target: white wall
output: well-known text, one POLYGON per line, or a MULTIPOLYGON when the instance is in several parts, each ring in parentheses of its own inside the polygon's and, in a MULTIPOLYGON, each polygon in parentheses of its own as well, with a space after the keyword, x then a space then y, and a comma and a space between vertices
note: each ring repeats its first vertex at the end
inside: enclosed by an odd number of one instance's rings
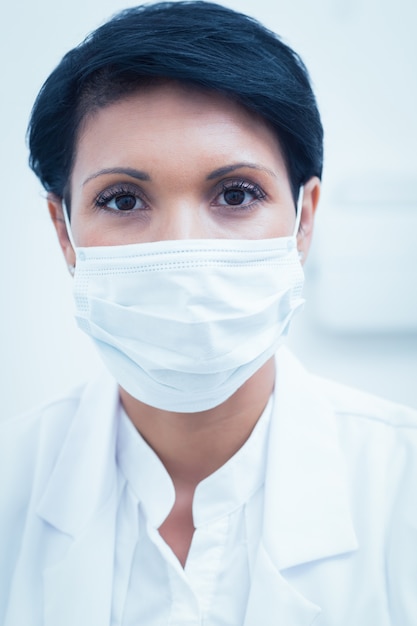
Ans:
MULTIPOLYGON (((413 0, 317 0, 256 0, 227 0, 226 5, 255 16, 277 32, 301 54, 310 70, 326 129, 326 159, 322 201, 317 223, 316 241, 308 271, 308 305, 293 327, 291 345, 312 370, 417 407, 417 321, 414 317, 417 257, 416 226, 417 203, 416 182, 417 40, 415 36, 416 6, 413 0), (346 216, 353 218, 357 228, 346 231, 346 216), (360 257, 363 263, 354 269, 355 282, 349 272, 360 257), (370 280, 361 269, 375 268, 370 280)), ((93 349, 72 321, 71 281, 55 240, 40 186, 28 168, 24 136, 31 105, 44 79, 66 51, 116 11, 130 4, 120 0, 74 0, 65 4, 50 0, 25 1, 3 7, 0 46, 2 83, 0 160, 2 199, 0 217, 0 278, 2 287, 0 337, 1 406, 0 417, 20 412, 56 395, 89 376, 100 365, 93 349)))

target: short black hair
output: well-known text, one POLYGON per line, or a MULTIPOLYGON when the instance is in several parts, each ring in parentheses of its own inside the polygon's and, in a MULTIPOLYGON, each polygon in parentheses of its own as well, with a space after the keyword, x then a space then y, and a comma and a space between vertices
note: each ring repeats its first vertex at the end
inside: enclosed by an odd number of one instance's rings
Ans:
POLYGON ((126 9, 93 32, 78 46, 66 54, 44 84, 34 104, 28 129, 29 163, 46 190, 62 198, 66 193, 74 157, 78 127, 88 113, 124 97, 142 85, 157 80, 166 79, 189 83, 225 94, 262 117, 275 131, 285 158, 294 198, 298 193, 298 188, 312 176, 321 177, 323 158, 323 128, 307 70, 299 56, 276 35, 252 18, 214 3, 194 1, 163 2, 126 9))

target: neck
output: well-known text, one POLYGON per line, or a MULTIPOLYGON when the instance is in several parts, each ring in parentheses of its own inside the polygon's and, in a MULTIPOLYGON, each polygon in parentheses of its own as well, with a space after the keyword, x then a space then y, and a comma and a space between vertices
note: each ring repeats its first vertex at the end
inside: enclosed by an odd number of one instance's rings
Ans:
POLYGON ((133 424, 162 461, 176 486, 192 488, 227 462, 247 440, 266 405, 273 389, 275 377, 275 365, 273 357, 262 367, 224 403, 212 409, 196 413, 180 413, 161 410, 145 404, 135 399, 124 390, 120 389, 122 405, 133 424))

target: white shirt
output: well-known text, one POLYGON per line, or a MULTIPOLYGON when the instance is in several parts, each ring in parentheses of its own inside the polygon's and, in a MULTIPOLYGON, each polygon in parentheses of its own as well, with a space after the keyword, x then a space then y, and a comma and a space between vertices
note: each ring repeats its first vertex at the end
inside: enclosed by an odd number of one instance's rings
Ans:
POLYGON ((247 441, 227 463, 197 486, 193 503, 193 517, 195 530, 184 569, 157 530, 167 517, 175 502, 175 490, 171 479, 161 461, 136 430, 124 411, 120 411, 117 439, 117 462, 120 472, 120 485, 121 493, 116 522, 115 566, 111 626, 155 625, 160 624, 176 626, 194 625, 215 626, 243 623, 253 567, 262 527, 263 489, 266 465, 268 432, 272 403, 271 399, 247 441))

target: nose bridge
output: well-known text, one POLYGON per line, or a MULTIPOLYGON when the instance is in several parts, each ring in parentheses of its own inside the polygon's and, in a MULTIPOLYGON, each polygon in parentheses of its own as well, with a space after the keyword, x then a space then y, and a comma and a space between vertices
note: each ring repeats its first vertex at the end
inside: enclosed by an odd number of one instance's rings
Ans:
POLYGON ((190 200, 179 199, 181 200, 173 201, 161 211, 162 217, 159 229, 159 239, 164 240, 200 239, 208 237, 207 229, 205 223, 203 212, 197 202, 190 200))

